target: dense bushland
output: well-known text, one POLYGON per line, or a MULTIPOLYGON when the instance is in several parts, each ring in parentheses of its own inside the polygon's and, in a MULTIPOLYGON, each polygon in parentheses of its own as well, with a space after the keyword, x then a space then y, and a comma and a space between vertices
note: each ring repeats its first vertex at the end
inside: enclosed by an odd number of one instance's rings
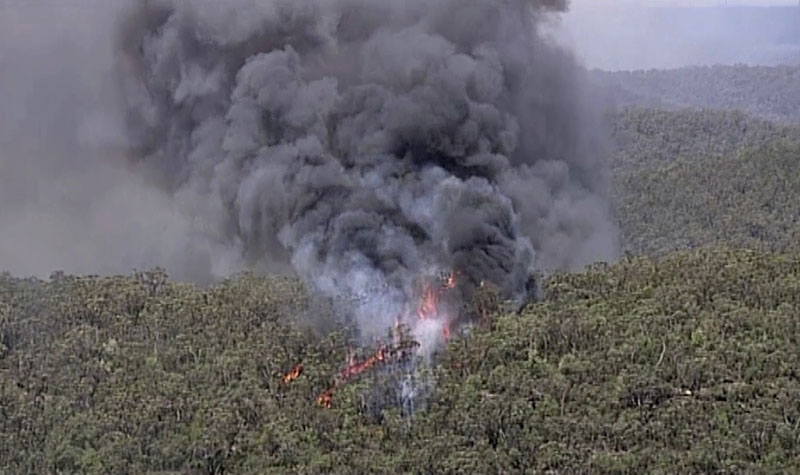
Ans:
POLYGON ((427 406, 408 418, 391 404, 376 412, 365 396, 381 383, 384 373, 376 370, 338 392, 330 411, 313 402, 344 362, 345 334, 313 331, 302 322, 325 309, 292 280, 243 276, 205 290, 146 276, 93 278, 58 276, 47 282, 3 277, 0 283, 0 460, 6 473, 405 473, 546 471, 608 473, 658 471, 663 473, 784 471, 800 463, 800 355, 797 351, 800 328, 800 260, 793 256, 741 251, 706 251, 674 255, 660 262, 643 258, 627 259, 614 266, 597 266, 583 273, 552 276, 545 285, 546 301, 529 306, 521 315, 498 312, 466 336, 455 338, 432 371, 437 382, 427 406), (306 370, 294 384, 284 386, 280 376, 301 360, 306 370))
POLYGON ((800 66, 753 66, 741 65, 697 66, 666 70, 627 71, 612 72, 592 70, 591 79, 609 94, 615 106, 645 106, 663 108, 707 108, 721 110, 740 110, 759 117, 778 121, 795 122, 800 121, 800 66))
POLYGON ((618 147, 613 161, 615 204, 626 250, 631 253, 662 256, 672 251, 714 246, 728 246, 775 251, 796 250, 800 248, 800 176, 797 172, 800 161, 800 128, 773 124, 734 112, 690 111, 662 111, 645 109, 627 111, 617 117, 615 131, 618 147))
POLYGON ((800 126, 783 124, 756 118, 739 111, 721 111, 709 109, 683 109, 674 111, 648 108, 630 108, 613 115, 612 131, 615 147, 611 163, 615 173, 623 173, 638 169, 657 169, 681 159, 699 162, 709 158, 732 158, 745 151, 757 152, 786 142, 800 141, 800 126))

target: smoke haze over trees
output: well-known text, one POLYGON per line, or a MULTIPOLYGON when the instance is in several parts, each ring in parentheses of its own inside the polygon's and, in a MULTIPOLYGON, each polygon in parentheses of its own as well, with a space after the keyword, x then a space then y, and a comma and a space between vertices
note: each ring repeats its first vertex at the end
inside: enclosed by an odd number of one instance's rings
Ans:
POLYGON ((0 2, 0 168, 0 268, 21 275, 45 276, 57 269, 78 273, 125 273, 134 268, 167 267, 174 277, 200 279, 209 274, 207 241, 191 234, 187 216, 176 208, 173 199, 147 182, 146 178, 128 167, 122 151, 126 141, 123 125, 124 111, 115 78, 114 41, 118 8, 123 3, 85 0, 64 2, 0 2))
POLYGON ((611 72, 594 70, 591 74, 593 82, 604 91, 603 96, 615 107, 643 106, 670 109, 700 108, 720 110, 738 110, 758 117, 787 123, 800 122, 800 66, 782 65, 773 67, 740 65, 730 66, 694 66, 668 70, 626 71, 611 72))

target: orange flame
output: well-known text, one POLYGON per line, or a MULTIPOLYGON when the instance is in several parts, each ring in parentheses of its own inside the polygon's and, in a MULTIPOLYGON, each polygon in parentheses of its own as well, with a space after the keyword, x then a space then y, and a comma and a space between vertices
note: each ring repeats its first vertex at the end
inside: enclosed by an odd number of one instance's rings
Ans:
POLYGON ((327 390, 317 398, 317 403, 321 406, 330 409, 332 404, 332 399, 334 388, 330 388, 327 390))
POLYGON ((456 274, 452 271, 443 281, 439 288, 434 288, 431 284, 426 284, 422 293, 422 299, 417 309, 417 315, 419 319, 426 320, 435 318, 444 319, 443 335, 449 340, 450 336, 450 319, 448 315, 442 315, 439 308, 439 300, 441 295, 446 291, 455 288, 457 283, 456 274))
MULTIPOLYGON (((376 352, 366 359, 360 362, 353 353, 348 353, 348 359, 347 366, 342 370, 334 383, 324 392, 317 397, 317 403, 322 407, 331 408, 334 394, 338 387, 344 384, 353 378, 375 366, 386 362, 393 357, 405 355, 415 346, 420 346, 416 341, 410 344, 403 344, 398 331, 395 335, 395 340, 391 349, 381 343, 376 352)), ((420 302, 416 309, 416 315, 420 320, 437 319, 443 320, 443 332, 445 339, 449 340, 451 335, 451 323, 450 316, 440 310, 439 305, 440 298, 445 291, 455 288, 457 284, 456 273, 451 273, 440 280, 440 284, 436 286, 426 283, 423 289, 420 302)), ((399 330, 401 323, 401 318, 399 314, 395 319, 395 329, 399 330)))
POLYGON ((438 295, 430 286, 426 285, 421 302, 417 311, 419 318, 425 320, 433 317, 436 315, 438 308, 438 295))
MULTIPOLYGON (((361 362, 357 362, 351 354, 350 359, 350 363, 340 374, 336 382, 317 398, 317 403, 322 407, 330 408, 332 404, 332 398, 337 388, 358 375, 379 364, 387 362, 390 357, 396 355, 400 355, 407 351, 409 345, 398 345, 390 350, 385 345, 381 345, 375 353, 368 358, 361 362)), ((417 346, 415 344, 410 346, 417 346)))
POLYGON ((302 363, 295 366, 292 370, 284 375, 282 379, 283 383, 287 384, 294 381, 300 377, 303 372, 304 368, 302 363))
POLYGON ((341 374, 343 381, 346 381, 352 378, 372 367, 378 363, 384 362, 386 358, 386 350, 385 346, 381 345, 375 354, 374 354, 367 359, 360 363, 356 362, 352 362, 348 367, 343 370, 341 374))

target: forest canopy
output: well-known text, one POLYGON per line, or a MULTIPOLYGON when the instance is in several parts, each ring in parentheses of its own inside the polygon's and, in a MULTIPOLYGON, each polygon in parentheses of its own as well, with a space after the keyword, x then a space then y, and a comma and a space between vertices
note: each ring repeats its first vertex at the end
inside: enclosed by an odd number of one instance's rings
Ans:
POLYGON ((713 66, 694 66, 668 70, 610 71, 592 71, 592 80, 610 96, 613 106, 637 106, 656 107, 664 109, 701 108, 720 110, 740 110, 761 118, 789 123, 800 122, 800 66, 783 65, 779 66, 717 65, 713 66))
POLYGON ((428 407, 407 418, 392 404, 375 413, 367 397, 385 380, 385 372, 374 372, 342 390, 329 411, 313 403, 345 359, 345 338, 340 332, 318 335, 303 329, 292 316, 307 314, 314 302, 294 280, 243 276, 208 289, 154 280, 148 275, 107 278, 56 277, 48 282, 3 277, 0 283, 0 415, 0 458, 9 473, 369 473, 512 472, 537 471, 615 473, 781 472, 799 464, 800 387, 797 376, 800 297, 800 262, 796 256, 719 250, 673 254, 661 262, 645 258, 626 259, 614 266, 596 266, 582 273, 556 275, 547 280, 544 301, 528 307, 521 315, 501 312, 466 336, 452 341, 433 372, 437 380, 428 407), (283 384, 280 377, 301 359, 306 370, 293 384, 283 384))

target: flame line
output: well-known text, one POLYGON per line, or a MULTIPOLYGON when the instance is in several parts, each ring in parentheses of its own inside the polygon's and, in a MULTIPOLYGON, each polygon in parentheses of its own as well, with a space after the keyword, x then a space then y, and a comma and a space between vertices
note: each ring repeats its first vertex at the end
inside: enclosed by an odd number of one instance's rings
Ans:
POLYGON ((291 371, 287 373, 283 376, 282 381, 285 384, 291 383, 300 377, 303 372, 304 368, 302 363, 295 366, 291 371))
MULTIPOLYGON (((324 392, 318 396, 317 403, 326 408, 331 408, 334 393, 340 386, 376 365, 385 363, 398 354, 402 354, 405 349, 402 344, 389 349, 385 345, 381 345, 375 353, 362 362, 351 363, 341 372, 337 381, 324 392)), ((457 283, 455 272, 450 272, 437 288, 429 284, 425 285, 422 294, 422 299, 415 312, 419 320, 438 319, 444 320, 443 333, 446 340, 450 340, 451 332, 451 320, 449 315, 440 313, 439 302, 441 296, 445 291, 455 288, 457 283)), ((419 346, 418 342, 413 342, 414 347, 419 346)), ((397 320, 399 326, 399 316, 397 320)))

